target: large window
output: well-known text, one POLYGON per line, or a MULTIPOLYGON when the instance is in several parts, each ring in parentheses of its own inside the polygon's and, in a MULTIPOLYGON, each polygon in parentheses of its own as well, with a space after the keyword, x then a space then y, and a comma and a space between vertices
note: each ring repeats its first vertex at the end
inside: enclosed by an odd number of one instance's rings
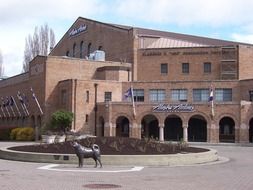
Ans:
POLYGON ((88 46, 87 51, 87 55, 89 58, 91 51, 91 45, 93 44, 89 43, 88 46))
POLYGON ((104 101, 107 102, 112 100, 112 92, 105 92, 104 95, 104 101))
POLYGON ((159 101, 157 102, 161 101, 164 101, 165 99, 165 90, 163 89, 152 89, 150 90, 149 91, 149 97, 150 101, 159 101))
POLYGON ((86 91, 86 101, 88 104, 89 100, 89 91, 86 91))
POLYGON ((84 43, 85 42, 81 41, 80 46, 80 58, 83 58, 84 57, 83 52, 84 43))
POLYGON ((62 105, 66 105, 67 101, 67 91, 65 90, 61 90, 61 103, 62 105))
POLYGON ((249 93, 249 100, 252 101, 253 101, 253 90, 250 90, 249 93))
POLYGON ((182 63, 182 73, 188 74, 189 72, 189 63, 182 63))
POLYGON ((167 74, 168 72, 168 64, 166 63, 162 63, 161 66, 160 70, 161 68, 161 74, 167 74))
POLYGON ((76 55, 76 44, 74 42, 73 47, 73 57, 77 56, 76 55))
POLYGON ((221 89, 217 88, 216 90, 215 88, 215 100, 218 101, 224 101, 222 102, 232 101, 232 89, 228 88, 225 88, 221 89))
POLYGON ((207 102, 209 98, 209 89, 193 89, 193 101, 196 102, 207 102))
POLYGON ((139 102, 144 102, 144 89, 134 89, 133 91, 134 101, 139 102))
POLYGON ((187 101, 187 89, 172 89, 171 92, 171 99, 174 101, 187 101))
POLYGON ((211 63, 209 62, 205 62, 204 65, 204 73, 211 73, 211 63))

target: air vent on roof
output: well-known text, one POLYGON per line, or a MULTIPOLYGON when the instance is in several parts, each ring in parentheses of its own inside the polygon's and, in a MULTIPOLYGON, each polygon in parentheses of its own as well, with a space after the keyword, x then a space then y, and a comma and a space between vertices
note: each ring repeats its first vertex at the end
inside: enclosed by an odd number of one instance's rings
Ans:
POLYGON ((94 52, 90 54, 88 59, 90 60, 99 61, 105 61, 105 52, 100 50, 98 50, 94 51, 94 52))

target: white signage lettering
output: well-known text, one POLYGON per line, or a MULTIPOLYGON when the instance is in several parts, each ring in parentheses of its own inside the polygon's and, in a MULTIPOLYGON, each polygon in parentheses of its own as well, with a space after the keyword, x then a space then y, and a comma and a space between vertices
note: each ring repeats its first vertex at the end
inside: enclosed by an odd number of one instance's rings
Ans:
POLYGON ((82 25, 77 28, 72 29, 69 33, 69 37, 75 36, 76 35, 87 30, 87 25, 83 24, 85 25, 82 25))
POLYGON ((194 107, 193 105, 185 104, 169 105, 171 104, 160 104, 156 106, 153 106, 153 111, 156 112, 192 112, 194 111, 194 107))

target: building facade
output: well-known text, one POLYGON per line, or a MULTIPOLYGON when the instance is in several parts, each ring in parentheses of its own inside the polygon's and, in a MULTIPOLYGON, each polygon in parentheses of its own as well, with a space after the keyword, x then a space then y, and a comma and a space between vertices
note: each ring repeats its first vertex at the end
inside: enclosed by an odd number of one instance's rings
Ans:
POLYGON ((252 142, 253 134, 253 45, 214 39, 132 27, 99 22, 79 17, 47 57, 37 56, 30 64, 29 72, 0 81, 0 96, 2 100, 0 126, 32 126, 39 129, 48 123, 53 112, 60 109, 65 109, 74 112, 73 130, 100 136, 121 136, 138 138, 151 137, 164 141, 176 140, 214 142, 252 142), (35 94, 42 109, 40 110, 37 103, 32 99, 31 87, 35 94), (14 99, 17 106, 11 103, 14 99), (213 96, 213 101, 208 100, 213 96))

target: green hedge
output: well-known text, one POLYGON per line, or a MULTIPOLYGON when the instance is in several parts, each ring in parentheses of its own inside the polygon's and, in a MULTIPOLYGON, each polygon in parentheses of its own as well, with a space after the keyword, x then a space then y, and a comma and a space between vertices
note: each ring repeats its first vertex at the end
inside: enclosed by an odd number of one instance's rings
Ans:
POLYGON ((35 133, 33 128, 31 127, 23 127, 21 128, 16 128, 11 130, 10 137, 11 140, 24 141, 30 141, 34 140, 35 133))
POLYGON ((10 140, 10 134, 12 129, 10 128, 2 128, 4 129, 0 129, 0 140, 10 140))

